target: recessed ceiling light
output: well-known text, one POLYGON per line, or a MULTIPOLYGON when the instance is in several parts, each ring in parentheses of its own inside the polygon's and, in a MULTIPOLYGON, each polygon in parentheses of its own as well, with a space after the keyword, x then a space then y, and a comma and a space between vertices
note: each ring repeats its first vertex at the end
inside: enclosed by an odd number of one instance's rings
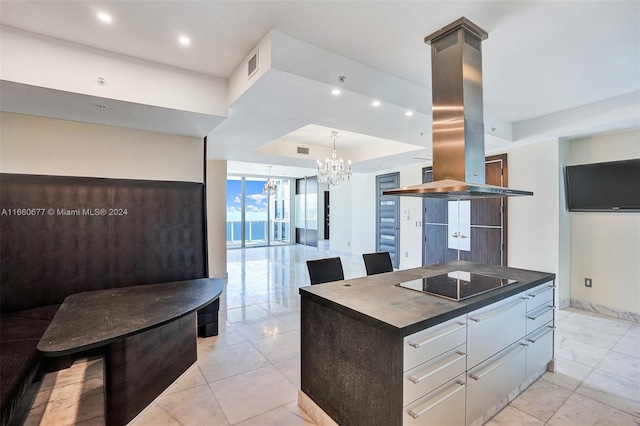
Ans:
POLYGON ((332 95, 337 96, 341 94, 341 90, 337 89, 333 89, 331 92, 332 95))
POLYGON ((111 23, 112 19, 110 15, 104 12, 99 12, 98 15, 98 19, 106 23, 111 23))
POLYGON ((180 36, 179 39, 180 44, 187 46, 190 45, 190 38, 186 36, 180 36))
POLYGON ((381 102, 377 100, 375 100, 370 104, 374 107, 379 107, 381 104, 381 102))
POLYGON ((413 111, 409 110, 405 112, 405 115, 408 116, 412 116, 414 114, 413 111))

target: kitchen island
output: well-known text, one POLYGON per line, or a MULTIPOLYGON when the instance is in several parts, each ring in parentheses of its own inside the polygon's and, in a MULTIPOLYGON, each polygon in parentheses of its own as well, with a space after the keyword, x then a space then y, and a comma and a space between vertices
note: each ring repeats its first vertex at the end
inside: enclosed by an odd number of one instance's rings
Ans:
POLYGON ((554 274, 459 261, 399 271, 301 288, 301 390, 298 403, 313 417, 327 415, 341 426, 356 425, 380 426, 437 424, 474 425, 483 423, 544 373, 553 357, 554 274), (460 271, 512 280, 509 284, 459 301, 454 301, 398 286, 398 284, 447 274, 460 271))

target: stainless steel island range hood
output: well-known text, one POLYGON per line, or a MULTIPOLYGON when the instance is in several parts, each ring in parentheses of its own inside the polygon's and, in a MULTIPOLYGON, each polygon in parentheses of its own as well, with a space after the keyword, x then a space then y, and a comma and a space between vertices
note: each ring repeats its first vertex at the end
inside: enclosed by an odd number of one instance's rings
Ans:
POLYGON ((463 17, 425 38, 425 43, 431 44, 432 73, 433 125, 433 182, 384 191, 383 195, 394 195, 441 198, 456 200, 463 199, 533 195, 531 191, 524 191, 485 184, 485 164, 482 77, 481 41, 487 38, 488 34, 474 23, 463 17))

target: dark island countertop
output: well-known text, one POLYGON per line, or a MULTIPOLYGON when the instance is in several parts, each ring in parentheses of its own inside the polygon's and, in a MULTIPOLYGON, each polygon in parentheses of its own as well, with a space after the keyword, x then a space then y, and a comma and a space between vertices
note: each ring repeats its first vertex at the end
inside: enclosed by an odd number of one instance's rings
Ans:
POLYGON ((65 355, 105 345, 119 339, 157 327, 194 312, 207 305, 220 296, 224 286, 223 280, 212 278, 205 278, 183 281, 127 287, 77 293, 66 298, 36 347, 46 356, 56 356, 65 355))
POLYGON ((301 296, 332 308, 344 314, 405 336, 491 304, 544 283, 555 279, 555 274, 514 268, 461 261, 454 261, 443 264, 409 269, 299 288, 301 296), (454 301, 395 286, 399 283, 456 271, 461 270, 515 280, 518 282, 460 301, 454 301))

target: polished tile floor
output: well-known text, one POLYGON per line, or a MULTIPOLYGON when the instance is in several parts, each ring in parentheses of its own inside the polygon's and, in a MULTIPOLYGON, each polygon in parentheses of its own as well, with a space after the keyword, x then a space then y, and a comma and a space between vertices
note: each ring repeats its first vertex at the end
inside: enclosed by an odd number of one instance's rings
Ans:
MULTIPOLYGON (((297 391, 300 385, 299 287, 309 285, 305 260, 337 255, 333 252, 303 246, 282 246, 228 251, 229 280, 221 299, 221 326, 219 336, 198 340, 198 361, 130 424, 137 426, 188 425, 222 425, 287 426, 314 424, 297 406, 297 391)), ((570 308, 557 312, 556 357, 559 372, 546 374, 491 420, 489 425, 577 425, 640 425, 640 325, 570 308)), ((101 358, 79 359, 70 369, 46 375, 42 382, 33 385, 13 421, 13 425, 103 425, 102 362, 101 358)), ((342 255, 346 279, 366 274, 360 257, 342 255)))

